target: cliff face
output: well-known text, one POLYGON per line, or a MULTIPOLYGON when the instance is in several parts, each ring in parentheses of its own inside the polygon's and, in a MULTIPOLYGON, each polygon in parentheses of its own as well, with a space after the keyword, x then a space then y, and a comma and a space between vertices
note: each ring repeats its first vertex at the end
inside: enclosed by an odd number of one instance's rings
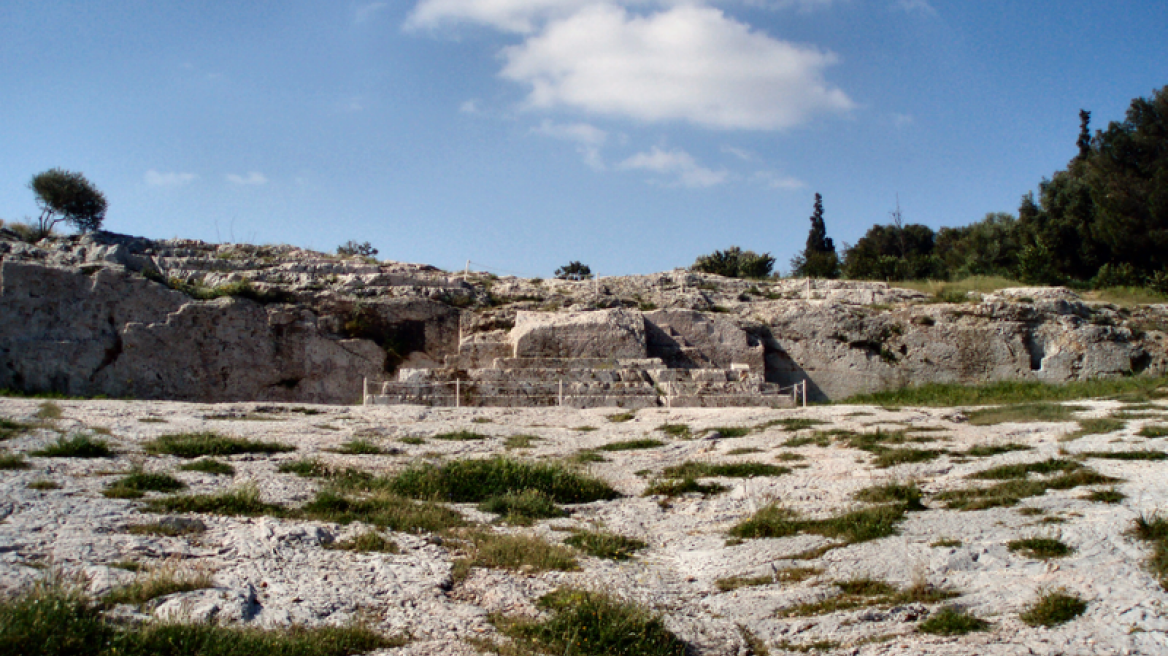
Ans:
POLYGON ((523 357, 545 356, 527 327, 515 325, 518 312, 621 308, 644 313, 652 330, 645 335, 609 334, 607 322, 573 320, 555 330, 586 350, 571 357, 617 357, 629 343, 644 344, 673 367, 698 368, 747 363, 771 382, 786 384, 809 379, 812 398, 834 399, 865 391, 930 382, 982 382, 1005 379, 1059 381, 1168 371, 1165 335, 1168 305, 1129 310, 1084 302, 1065 290, 1020 290, 962 304, 934 304, 919 293, 875 283, 792 280, 752 283, 683 271, 582 282, 526 280, 475 274, 466 279, 423 266, 340 258, 284 246, 211 245, 187 240, 154 241, 104 233, 26 244, 0 228, 0 388, 121 397, 207 401, 249 400, 348 403, 359 400, 363 378, 389 379, 397 368, 458 367, 460 359, 486 367, 494 357, 517 357, 508 343, 523 344, 523 357))

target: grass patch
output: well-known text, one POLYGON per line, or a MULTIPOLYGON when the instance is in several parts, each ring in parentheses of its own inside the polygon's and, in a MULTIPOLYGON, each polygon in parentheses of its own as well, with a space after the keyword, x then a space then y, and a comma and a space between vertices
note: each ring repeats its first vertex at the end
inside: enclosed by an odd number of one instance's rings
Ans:
POLYGON ((695 478, 691 478, 656 480, 648 485, 642 496, 649 496, 660 495, 668 497, 675 497, 697 492, 703 496, 710 496, 724 492, 728 490, 726 486, 715 483, 701 484, 695 478))
POLYGON ((398 441, 404 444, 411 445, 419 445, 427 443, 424 438, 413 436, 415 437, 401 437, 398 441))
POLYGON ((884 607, 918 603, 923 604, 936 603, 957 597, 958 593, 950 590, 932 587, 925 584, 913 586, 903 590, 899 590, 885 582, 868 578, 863 578, 833 583, 840 593, 820 601, 796 605, 779 611, 777 617, 797 617, 823 615, 863 607, 884 607))
POLYGON ((854 396, 837 403, 844 405, 888 405, 941 407, 1014 404, 1069 401, 1094 398, 1123 397, 1137 402, 1153 399, 1158 388, 1168 385, 1168 377, 1128 377, 1116 379, 1099 379, 1056 384, 1028 381, 1005 381, 973 386, 957 384, 932 384, 854 396))
POLYGON ((829 423, 822 420, 807 418, 784 418, 766 422, 755 427, 755 429, 760 431, 777 426, 781 428, 785 431, 792 432, 810 428, 829 423))
POLYGON ((530 526, 540 519, 565 517, 569 513, 555 504, 554 499, 543 491, 535 489, 527 489, 519 492, 508 492, 501 495, 489 498, 478 505, 479 510, 500 515, 502 522, 513 525, 530 526))
POLYGON ((578 530, 573 532, 571 536, 564 540, 565 544, 575 547, 594 557, 619 561, 631 559, 635 552, 646 547, 646 543, 640 540, 606 532, 578 530))
POLYGON ((184 471, 191 471, 217 475, 233 476, 236 473, 234 467, 227 463, 210 458, 205 458, 181 465, 178 469, 184 471))
POLYGON ((150 499, 145 502, 148 510, 155 512, 176 512, 250 516, 269 515, 280 516, 286 512, 285 507, 261 502, 258 488, 254 484, 215 494, 179 495, 150 499))
POLYGON ((729 450, 725 454, 729 456, 742 455, 760 453, 764 453, 763 449, 755 447, 740 447, 729 450))
POLYGON ((499 534, 488 532, 474 532, 464 536, 469 543, 471 555, 462 564, 462 568, 481 567, 535 573, 550 571, 578 571, 579 566, 573 551, 565 546, 552 544, 537 536, 517 534, 499 534))
POLYGON ((1096 418, 1082 419, 1078 420, 1079 425, 1079 429, 1061 438, 1060 441, 1072 441, 1088 435, 1099 434, 1105 434, 1122 430, 1126 425, 1126 421, 1111 417, 1096 418))
POLYGON ((507 437, 504 442, 504 447, 509 450, 532 448, 535 442, 542 441, 543 438, 533 435, 521 434, 507 437))
POLYGON ((981 445, 972 447, 965 451, 958 454, 970 457, 990 457, 1006 453, 1026 450, 1030 450, 1033 448, 1026 445, 1015 443, 1003 443, 1005 444, 981 445))
POLYGON ((61 489, 62 486, 58 483, 54 481, 45 479, 41 479, 30 482, 27 486, 28 489, 43 491, 61 489))
POLYGON ((789 438, 780 445, 786 447, 794 448, 811 445, 823 448, 830 446, 831 440, 830 436, 822 432, 817 432, 810 436, 801 436, 789 438))
POLYGON ((607 462, 609 460, 594 450, 586 449, 577 452, 568 458, 570 461, 577 464, 585 464, 607 462))
POLYGON ((157 522, 125 526, 125 532, 137 535, 147 535, 165 537, 177 537, 200 534, 206 531, 206 526, 201 521, 181 518, 167 518, 157 522))
POLYGON ((224 436, 214 432, 200 432, 164 435, 145 443, 143 447, 147 453, 173 455, 187 460, 207 456, 227 456, 239 454, 256 453, 269 454, 294 451, 295 447, 285 444, 269 442, 260 442, 242 438, 224 436))
POLYGON ((1142 437, 1149 438, 1160 438, 1168 436, 1168 425, 1146 425, 1141 428, 1137 434, 1142 437))
POLYGON ((349 455, 372 455, 395 454, 400 452, 396 450, 386 450, 369 440, 362 438, 354 438, 332 450, 335 453, 349 455))
POLYGON ((331 476, 335 473, 333 469, 318 459, 299 459, 299 460, 283 462, 277 468, 277 473, 291 473, 304 478, 326 478, 331 476))
POLYGON ((741 577, 737 576, 718 579, 714 582, 719 591, 726 592, 735 590, 746 587, 755 587, 769 585, 776 583, 775 575, 762 575, 753 577, 741 577))
POLYGON ((11 439, 23 433, 33 427, 15 421, 0 417, 0 441, 11 439))
POLYGON ((689 651, 687 644, 667 629, 661 617, 639 606, 596 592, 567 589, 545 595, 537 603, 538 607, 548 612, 549 616, 541 620, 495 618, 495 625, 501 632, 527 648, 527 653, 537 652, 583 656, 685 656, 689 651))
POLYGON ((1006 423, 1060 422, 1074 421, 1072 415, 1076 412, 1086 410, 1081 406, 1070 406, 1052 402, 1041 402, 999 406, 975 410, 968 413, 969 424, 973 426, 985 426, 1006 423))
POLYGON ((992 625, 988 622, 973 615, 966 610, 952 607, 946 607, 933 614, 918 626, 918 631, 930 634, 944 636, 964 635, 973 632, 987 631, 992 625))
POLYGON ((671 466, 663 470, 662 477, 671 479, 684 478, 706 478, 710 477, 747 478, 759 476, 779 476, 792 472, 789 468, 763 463, 753 462, 731 463, 716 463, 688 461, 680 465, 671 466))
POLYGON ((1152 553, 1146 564, 1147 568, 1159 581, 1163 589, 1168 590, 1168 519, 1159 515, 1146 516, 1142 515, 1136 518, 1132 532, 1137 538, 1152 543, 1152 553))
POLYGON ((492 497, 529 490, 539 490, 558 503, 585 503, 600 500, 611 500, 622 496, 604 481, 578 472, 560 463, 540 463, 511 459, 504 456, 488 459, 458 460, 439 465, 427 464, 414 464, 391 479, 385 479, 384 484, 388 489, 405 496, 424 499, 440 499, 453 502, 480 502, 492 497))
POLYGON ((307 518, 346 524, 357 521, 401 532, 435 532, 467 525, 466 519, 459 513, 438 503, 427 501, 417 501, 383 490, 362 496, 346 495, 334 489, 326 489, 318 492, 315 498, 299 510, 298 514, 307 518))
POLYGON ((726 439, 740 438, 750 434, 752 430, 750 427, 715 427, 704 430, 704 432, 708 435, 716 432, 726 439))
POLYGON ((37 419, 48 422, 55 421, 63 417, 63 411, 61 407, 52 401, 45 401, 39 404, 38 409, 34 415, 37 419))
POLYGON ((748 519, 730 529, 729 535, 739 538, 756 538, 785 537, 801 533, 817 534, 824 537, 841 539, 849 543, 864 542, 897 534, 897 525, 904 517, 906 510, 903 505, 885 505, 857 510, 825 519, 813 520, 800 518, 791 510, 772 504, 758 510, 748 519))
POLYGON ((1028 625, 1033 626, 1053 627, 1069 622, 1085 612, 1088 604, 1077 596, 1069 594, 1064 590, 1055 590, 1042 593, 1038 598, 1029 608, 1019 615, 1019 619, 1028 625))
POLYGON ((692 433, 689 424, 663 424, 655 429, 661 431, 669 436, 681 439, 688 439, 692 437, 692 433))
POLYGON ((917 511, 926 509, 922 502, 923 493, 915 483, 893 483, 869 487, 858 491, 853 494, 853 498, 859 501, 874 503, 899 503, 908 511, 917 511))
POLYGON ((986 480, 1005 480, 1026 478, 1030 474, 1038 474, 1043 475, 1055 473, 1063 473, 1081 469, 1082 465, 1074 461, 1057 459, 1049 459, 1041 462, 1017 464, 999 466, 970 474, 967 478, 986 480))
POLYGON ((775 456, 777 460, 787 462, 806 461, 806 456, 796 453, 783 452, 775 456))
POLYGON ((610 415, 606 417, 609 422, 616 423, 621 423, 629 421, 635 418, 635 412, 624 412, 626 413, 621 413, 610 415))
POLYGON ((1056 538, 1042 537, 1031 537, 1007 542, 1008 549, 1012 552, 1020 553, 1028 557, 1043 559, 1057 558, 1066 556, 1073 552, 1072 548, 1056 538))
POLYGON ((488 436, 463 429, 462 430, 437 434, 432 436, 433 439, 445 441, 478 441, 488 439, 488 436))
POLYGON ((585 425, 583 426, 579 426, 571 429, 580 432, 590 432, 598 430, 597 428, 592 426, 585 425))
POLYGON ((960 547, 963 545, 962 541, 949 538, 944 538, 930 543, 930 547, 937 548, 955 548, 960 547))
POLYGON ((931 461, 946 453, 944 450, 933 450, 909 448, 879 450, 873 463, 877 468, 889 468, 897 465, 931 461))
POLYGON ((102 600, 106 605, 129 604, 140 605, 158 597, 181 592, 185 592, 213 587, 212 575, 203 571, 180 570, 172 565, 150 572, 147 576, 139 577, 130 583, 113 589, 102 600))
POLYGON ((4 453, 0 453, 0 470, 20 470, 29 468, 29 464, 22 454, 4 453))
POLYGON ((68 438, 61 435, 56 442, 36 451, 31 452, 30 455, 38 457, 73 458, 99 458, 114 457, 114 452, 106 441, 84 434, 78 434, 68 438))
POLYGON ((1050 489, 1063 490, 1072 489, 1076 487, 1118 483, 1119 479, 1100 474, 1071 461, 1049 460, 1044 462, 999 467, 972 474, 969 478, 1007 479, 1002 482, 986 488, 969 488, 945 491, 935 495, 935 499, 947 502, 947 509, 980 510, 997 507, 1010 507, 1029 497, 1040 496, 1050 489), (1042 473, 1046 471, 1061 472, 1054 476, 1041 479, 1024 478, 1031 472, 1042 473))
POLYGON ((324 549, 360 552, 384 553, 395 554, 400 553, 400 547, 394 542, 386 538, 376 531, 368 530, 346 540, 334 542, 324 545, 324 549))
POLYGON ((1121 503, 1127 496, 1113 487, 1109 489, 1092 491, 1082 499, 1094 502, 1102 503, 1115 504, 1121 503))
POLYGON ((154 417, 151 416, 147 417, 143 417, 136 419, 140 423, 169 423, 166 419, 159 417, 154 417))
POLYGON ((168 493, 187 488, 185 484, 167 473, 150 473, 137 469, 107 486, 103 491, 103 495, 108 498, 129 499, 141 498, 149 491, 168 493))
POLYGON ((192 654, 203 656, 250 656, 254 654, 309 656, 350 656, 381 649, 404 646, 409 640, 404 637, 387 638, 365 626, 277 629, 240 628, 208 624, 154 623, 121 625, 106 621, 101 614, 101 609, 76 589, 56 581, 37 584, 15 595, 0 599, 0 650, 5 654, 29 654, 83 656, 142 656, 192 654))
POLYGON ((1168 459, 1168 453, 1159 451, 1143 450, 1136 451, 1096 452, 1083 452, 1075 455, 1084 458, 1090 458, 1129 461, 1159 461, 1168 459))
POLYGON ((594 449, 599 451, 614 452, 655 448, 666 445, 662 441, 654 439, 632 439, 634 440, 619 441, 603 445, 594 449))

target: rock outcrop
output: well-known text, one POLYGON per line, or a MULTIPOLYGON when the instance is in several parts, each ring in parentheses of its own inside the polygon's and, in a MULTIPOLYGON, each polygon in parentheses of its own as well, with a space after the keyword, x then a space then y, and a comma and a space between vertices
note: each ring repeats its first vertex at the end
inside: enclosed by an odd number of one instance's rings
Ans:
POLYGON ((551 371, 571 370, 576 378, 648 386, 639 403, 658 402, 662 382, 738 385, 744 382, 785 386, 808 380, 811 400, 837 399, 861 392, 932 382, 978 383, 999 380, 1061 381, 1168 371, 1168 305, 1121 307, 1085 302, 1069 290, 1044 288, 1009 289, 964 303, 935 303, 924 294, 879 283, 805 280, 745 281, 683 271, 580 282, 452 275, 426 266, 337 257, 286 246, 213 245, 189 240, 157 241, 104 233, 26 243, 0 228, 0 388, 121 397, 202 401, 249 400, 350 403, 362 398, 362 380, 394 380, 398 371, 429 380, 488 379, 505 382, 517 370, 530 380, 548 382, 551 371), (644 361, 626 372, 602 373, 617 361, 644 361))

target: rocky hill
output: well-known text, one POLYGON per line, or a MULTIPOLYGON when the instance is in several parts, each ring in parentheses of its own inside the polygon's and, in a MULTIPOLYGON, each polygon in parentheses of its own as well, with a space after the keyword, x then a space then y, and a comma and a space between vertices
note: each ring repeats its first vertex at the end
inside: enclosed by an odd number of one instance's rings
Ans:
MULTIPOLYGON (((1065 289, 1014 289, 960 303, 937 303, 923 294, 878 283, 816 280, 744 281, 684 271, 578 282, 446 273, 429 266, 338 257, 288 246, 217 245, 182 239, 155 241, 103 232, 28 244, 0 228, 0 388, 146 399, 351 403, 362 399, 362 380, 392 380, 400 369, 434 369, 455 380, 469 367, 492 367, 496 358, 514 358, 521 340, 515 329, 537 313, 561 313, 567 324, 587 323, 587 310, 620 309, 643 318, 645 332, 635 354, 677 370, 739 367, 776 386, 808 381, 810 400, 838 399, 860 392, 932 382, 1051 381, 1168 372, 1168 305, 1127 309, 1084 301, 1065 289)), ((589 336, 571 358, 617 359, 619 348, 604 333, 589 336)), ((525 356, 558 357, 561 345, 529 348, 525 356)))

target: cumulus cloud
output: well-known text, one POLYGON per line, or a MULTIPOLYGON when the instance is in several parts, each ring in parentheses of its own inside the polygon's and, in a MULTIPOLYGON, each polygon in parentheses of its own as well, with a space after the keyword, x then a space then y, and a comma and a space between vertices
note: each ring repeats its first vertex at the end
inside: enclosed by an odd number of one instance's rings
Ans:
MULTIPOLYGON (((411 29, 440 26, 445 23, 467 22, 487 25, 503 31, 518 33, 529 33, 535 30, 540 23, 550 19, 568 16, 587 6, 599 4, 598 0, 421 0, 407 19, 406 27, 411 29)), ((648 4, 653 0, 625 0, 624 4, 648 4)))
POLYGON ((545 119, 540 126, 532 129, 533 133, 575 143, 578 151, 583 157, 586 164, 596 170, 604 170, 606 167, 600 153, 600 149, 608 139, 608 132, 587 123, 560 124, 545 119))
POLYGON ((239 185, 253 186, 266 184, 269 180, 262 173, 255 171, 251 171, 245 177, 237 174, 227 174, 226 179, 228 182, 239 185))
POLYGON ((778 40, 728 17, 716 8, 686 4, 644 16, 633 15, 623 8, 611 5, 591 5, 564 19, 553 21, 521 44, 504 49, 503 77, 530 87, 527 106, 542 109, 568 108, 650 122, 679 120, 706 127, 729 129, 782 129, 797 125, 822 112, 845 112, 855 105, 845 93, 825 83, 822 71, 837 61, 835 54, 778 40))
POLYGON ((655 146, 650 151, 636 154, 620 163, 617 168, 623 170, 644 170, 663 175, 674 176, 679 184, 693 188, 709 187, 724 183, 730 177, 726 170, 717 171, 703 167, 687 152, 677 149, 667 151, 655 146))
POLYGON ((197 174, 181 172, 160 172, 151 168, 144 175, 144 180, 147 185, 158 187, 175 187, 184 186, 192 182, 198 178, 197 174))

